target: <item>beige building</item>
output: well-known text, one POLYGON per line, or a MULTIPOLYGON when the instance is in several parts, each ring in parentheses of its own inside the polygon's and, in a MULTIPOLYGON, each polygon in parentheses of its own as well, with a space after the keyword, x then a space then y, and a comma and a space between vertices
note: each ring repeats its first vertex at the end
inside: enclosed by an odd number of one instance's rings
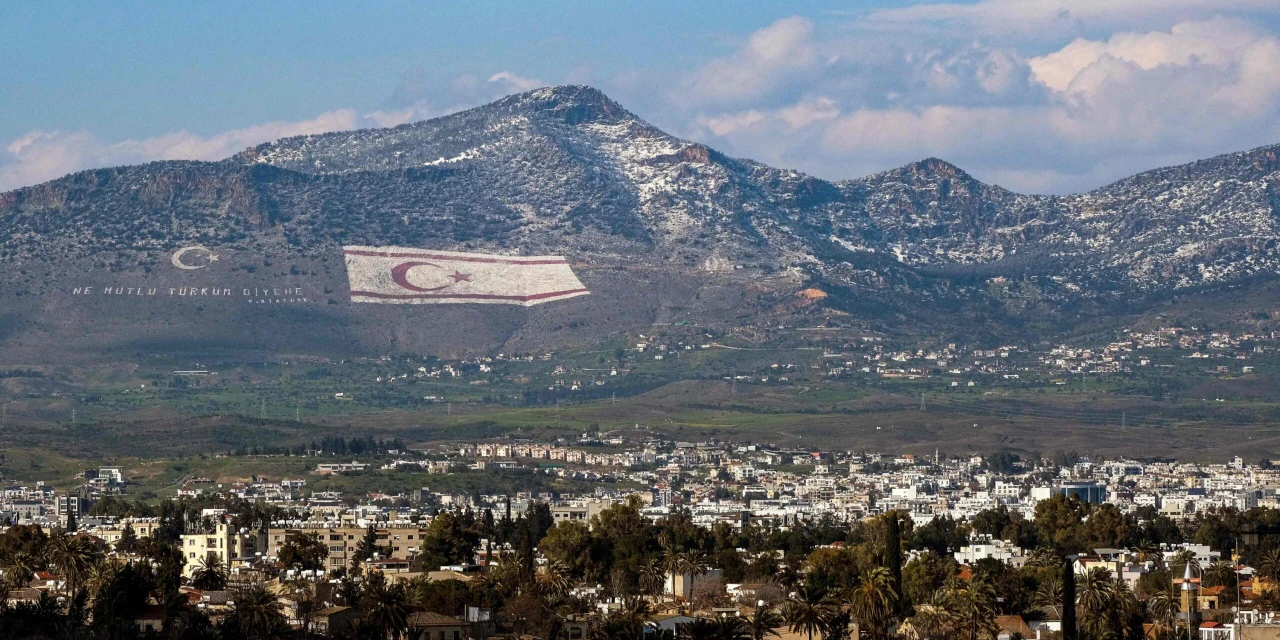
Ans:
POLYGON ((265 555, 267 551, 267 535, 260 532, 234 529, 224 521, 216 525, 214 533, 188 534, 181 537, 182 553, 185 560, 183 571, 186 577, 191 577, 207 557, 216 557, 227 570, 236 565, 236 559, 252 558, 259 554, 265 555))
POLYGON ((590 525, 592 519, 601 512, 615 505, 618 501, 593 499, 574 503, 552 506, 550 509, 554 524, 570 521, 580 521, 586 524, 590 525))
MULTIPOLYGON (((281 547, 291 536, 310 534, 317 535, 329 550, 329 556, 325 568, 327 572, 336 569, 347 569, 355 567, 357 547, 366 534, 367 528, 354 526, 334 527, 271 528, 267 533, 268 556, 278 556, 281 547)), ((389 547, 391 552, 390 557, 395 559, 412 560, 418 556, 425 529, 415 526, 394 526, 375 529, 380 547, 389 547)))
POLYGON ((126 524, 132 527, 136 536, 139 540, 150 537, 159 526, 159 518, 127 518, 113 525, 88 531, 114 546, 121 540, 125 532, 126 524))

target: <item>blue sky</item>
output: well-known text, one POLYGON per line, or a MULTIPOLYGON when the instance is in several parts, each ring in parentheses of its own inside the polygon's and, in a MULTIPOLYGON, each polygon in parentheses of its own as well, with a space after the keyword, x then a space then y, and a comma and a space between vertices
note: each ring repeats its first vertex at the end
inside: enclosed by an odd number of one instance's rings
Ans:
POLYGON ((959 3, 922 2, 379 3, 39 3, 6 5, 0 25, 0 190, 41 182, 83 168, 170 158, 216 159, 280 135, 392 124, 439 115, 535 86, 568 83, 593 84, 661 128, 739 155, 832 178, 856 177, 931 155, 951 160, 985 180, 1023 191, 1063 192, 1092 188, 1142 169, 1280 141, 1280 4, 1272 0, 983 0, 959 3))

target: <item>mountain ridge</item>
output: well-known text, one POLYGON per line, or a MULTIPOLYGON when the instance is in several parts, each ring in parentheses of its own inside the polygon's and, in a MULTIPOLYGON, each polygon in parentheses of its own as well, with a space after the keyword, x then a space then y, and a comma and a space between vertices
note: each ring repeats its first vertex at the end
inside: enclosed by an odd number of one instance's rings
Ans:
MULTIPOLYGON (((248 283, 265 274, 314 289, 319 305, 286 322, 310 322, 321 328, 303 335, 339 336, 361 349, 480 350, 591 341, 651 322, 698 320, 728 325, 784 323, 800 314, 827 313, 808 322, 860 322, 884 331, 912 321, 945 332, 972 330, 1048 335, 1081 320, 1182 292, 1271 277, 1280 272, 1280 163, 1276 144, 1144 172, 1079 195, 1025 195, 984 183, 950 162, 931 157, 865 177, 834 182, 724 154, 706 145, 670 136, 589 86, 536 89, 451 115, 392 127, 290 137, 268 142, 216 162, 170 161, 81 172, 0 195, 0 263, 9 275, 0 287, 32 348, 78 311, 66 293, 66 279, 105 285, 127 275, 186 283, 195 275, 169 272, 169 253, 196 244, 228 256, 217 268, 227 282, 248 283), (340 249, 343 244, 568 256, 597 295, 529 311, 448 309, 438 313, 450 323, 502 321, 470 337, 444 326, 436 336, 407 328, 404 309, 367 309, 347 302, 340 249), (819 287, 831 294, 821 305, 799 309, 786 300, 800 287, 819 287)), ((216 324, 275 316, 218 308, 216 324)), ((154 328, 176 322, 157 307, 151 331, 192 337, 183 330, 154 328)), ((203 306, 180 313, 183 322, 200 323, 203 306)), ((98 316, 129 320, 124 305, 98 316)), ((237 341, 230 331, 218 330, 215 341, 237 341)))

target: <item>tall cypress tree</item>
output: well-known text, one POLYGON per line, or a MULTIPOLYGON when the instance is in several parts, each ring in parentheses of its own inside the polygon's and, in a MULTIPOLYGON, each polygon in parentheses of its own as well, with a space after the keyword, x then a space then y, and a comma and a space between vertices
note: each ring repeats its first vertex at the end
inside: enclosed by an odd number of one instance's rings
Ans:
POLYGON ((1077 640, 1076 613, 1076 590, 1073 558, 1069 555, 1064 557, 1062 581, 1062 640, 1077 640))
POLYGON ((884 559, 885 564, 889 571, 894 592, 897 596, 896 610, 901 613, 905 600, 902 590, 902 565, 900 516, 897 511, 892 511, 887 514, 888 518, 886 523, 887 527, 886 544, 884 559))

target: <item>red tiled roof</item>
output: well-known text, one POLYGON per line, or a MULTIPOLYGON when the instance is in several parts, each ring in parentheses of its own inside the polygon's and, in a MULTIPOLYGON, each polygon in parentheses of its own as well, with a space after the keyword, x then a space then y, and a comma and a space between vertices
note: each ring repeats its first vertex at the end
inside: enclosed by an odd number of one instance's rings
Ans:
POLYGON ((410 615, 407 622, 409 627, 444 626, 460 626, 464 624, 461 620, 441 614, 427 611, 428 612, 417 612, 410 615))

